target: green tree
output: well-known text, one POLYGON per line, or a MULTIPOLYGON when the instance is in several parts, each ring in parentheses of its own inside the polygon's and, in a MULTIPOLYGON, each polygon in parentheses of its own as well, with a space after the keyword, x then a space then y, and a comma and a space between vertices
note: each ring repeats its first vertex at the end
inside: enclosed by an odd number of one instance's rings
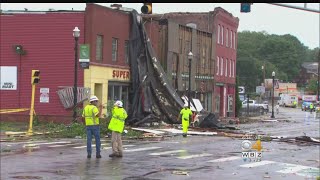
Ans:
POLYGON ((235 97, 236 95, 235 100, 235 106, 236 104, 235 111, 235 117, 239 117, 239 112, 241 108, 242 104, 239 96, 238 83, 238 77, 236 80, 236 84, 235 88, 236 92, 235 97))
POLYGON ((317 92, 317 85, 318 81, 317 78, 314 78, 310 80, 307 86, 307 90, 310 91, 312 91, 315 95, 317 92))

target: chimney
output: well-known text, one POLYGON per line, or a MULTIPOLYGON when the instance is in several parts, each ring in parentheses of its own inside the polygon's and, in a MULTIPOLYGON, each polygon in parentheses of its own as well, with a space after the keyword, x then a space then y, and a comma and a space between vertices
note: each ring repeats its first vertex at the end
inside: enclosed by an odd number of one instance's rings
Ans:
POLYGON ((120 4, 112 4, 111 7, 120 8, 123 6, 120 4))

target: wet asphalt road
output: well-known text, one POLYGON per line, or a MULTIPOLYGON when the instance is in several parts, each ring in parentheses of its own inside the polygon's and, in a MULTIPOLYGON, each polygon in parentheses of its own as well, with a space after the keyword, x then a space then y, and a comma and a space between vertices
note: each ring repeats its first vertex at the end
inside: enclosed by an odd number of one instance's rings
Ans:
MULTIPOLYGON (((1 143, 1 148, 15 149, 14 152, 1 153, 1 179, 79 179, 83 180, 106 179, 114 180, 131 179, 219 179, 254 179, 286 179, 291 180, 314 179, 319 173, 320 146, 304 146, 282 142, 273 141, 269 142, 262 142, 262 161, 256 162, 252 162, 244 161, 241 156, 241 144, 242 140, 225 137, 211 136, 191 136, 184 138, 177 136, 163 141, 155 142, 133 141, 123 143, 126 145, 123 159, 107 157, 111 152, 110 143, 103 142, 102 159, 96 159, 93 153, 93 158, 87 160, 86 155, 85 140, 80 140, 68 139, 58 140, 51 142, 33 142, 33 144, 39 143, 35 148, 31 148, 23 147, 28 143, 1 143), (184 175, 177 175, 180 173, 184 175)), ((264 131, 270 133, 270 135, 297 135, 301 136, 303 131, 306 131, 307 135, 312 134, 319 135, 319 121, 310 121, 308 126, 304 121, 305 113, 298 109, 283 109, 281 112, 283 117, 288 116, 291 122, 286 122, 258 123, 241 125, 241 127, 249 131, 264 131), (285 131, 286 128, 290 130, 285 131)))

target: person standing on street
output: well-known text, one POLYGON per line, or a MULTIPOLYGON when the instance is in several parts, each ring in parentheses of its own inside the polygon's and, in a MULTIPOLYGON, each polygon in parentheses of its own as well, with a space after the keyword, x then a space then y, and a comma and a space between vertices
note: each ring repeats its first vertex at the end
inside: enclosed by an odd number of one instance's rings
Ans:
POLYGON ((310 103, 309 108, 310 108, 310 112, 312 115, 313 107, 314 109, 313 103, 310 103))
POLYGON ((183 133, 183 137, 187 137, 187 133, 189 125, 189 120, 191 119, 192 115, 192 111, 189 109, 187 104, 185 104, 183 110, 182 108, 179 115, 179 119, 181 119, 182 123, 183 133))
POLYGON ((87 137, 87 158, 91 158, 92 150, 92 134, 95 138, 96 148, 96 158, 101 158, 101 154, 100 153, 101 149, 100 132, 99 117, 101 116, 102 108, 102 104, 98 105, 98 98, 95 96, 91 96, 89 102, 91 103, 87 105, 86 105, 84 109, 83 110, 82 117, 84 118, 86 127, 87 137), (99 110, 98 108, 99 106, 99 110))
POLYGON ((293 104, 294 104, 294 108, 297 108, 297 101, 294 101, 293 104))
POLYGON ((279 102, 276 106, 276 113, 279 114, 279 102))
POLYGON ((121 135, 124 129, 125 121, 128 115, 127 114, 127 113, 123 107, 123 103, 120 101, 116 101, 114 105, 114 107, 112 111, 112 117, 108 126, 108 129, 112 131, 112 136, 111 140, 112 144, 112 149, 113 153, 108 156, 110 157, 123 157, 123 151, 122 144, 121 135))

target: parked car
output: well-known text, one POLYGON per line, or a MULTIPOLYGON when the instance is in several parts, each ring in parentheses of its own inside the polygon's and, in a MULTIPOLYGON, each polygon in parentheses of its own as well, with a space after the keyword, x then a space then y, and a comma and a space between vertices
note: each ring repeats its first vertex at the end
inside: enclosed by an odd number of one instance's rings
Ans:
MULTIPOLYGON (((257 107, 262 109, 266 112, 269 112, 269 107, 267 103, 259 104, 254 100, 250 100, 248 101, 249 103, 249 107, 257 107)), ((247 106, 247 100, 244 100, 242 103, 242 108, 246 108, 247 106)))
POLYGON ((302 103, 301 109, 302 111, 306 111, 310 109, 310 104, 313 102, 309 102, 305 101, 302 103))

